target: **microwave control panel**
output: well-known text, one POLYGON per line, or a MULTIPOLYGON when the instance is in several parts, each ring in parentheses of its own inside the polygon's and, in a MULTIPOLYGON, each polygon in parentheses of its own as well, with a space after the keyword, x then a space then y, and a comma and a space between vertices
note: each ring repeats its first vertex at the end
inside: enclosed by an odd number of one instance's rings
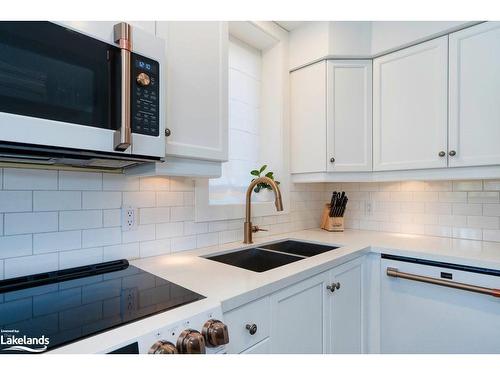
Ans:
POLYGON ((159 131, 160 127, 159 120, 159 64, 155 61, 132 53, 132 86, 131 111, 132 119, 131 124, 133 134, 134 133, 152 136, 159 136, 159 131))

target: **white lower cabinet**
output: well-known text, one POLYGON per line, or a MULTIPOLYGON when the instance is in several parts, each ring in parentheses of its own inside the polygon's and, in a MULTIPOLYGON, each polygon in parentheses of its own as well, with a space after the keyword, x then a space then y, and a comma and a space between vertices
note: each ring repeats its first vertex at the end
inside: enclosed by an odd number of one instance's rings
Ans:
POLYGON ((380 353, 493 353, 500 353, 500 341, 498 337, 500 330, 500 299, 492 296, 445 286, 435 285, 428 282, 411 280, 387 275, 388 268, 420 277, 437 279, 453 283, 461 283, 496 289, 500 289, 500 277, 487 274, 477 269, 465 270, 437 265, 419 264, 412 262, 389 259, 382 259, 381 264, 380 321, 380 353))
POLYGON ((271 296, 271 352, 282 354, 303 354, 326 353, 328 306, 328 291, 326 287, 329 281, 329 272, 326 272, 291 286, 271 296))
POLYGON ((229 329, 230 342, 227 347, 229 353, 259 354, 263 353, 282 354, 363 353, 364 307, 363 282, 364 257, 360 257, 344 264, 275 292, 271 295, 239 307, 224 314, 224 320, 229 329), (252 325, 256 331, 252 334, 252 325))

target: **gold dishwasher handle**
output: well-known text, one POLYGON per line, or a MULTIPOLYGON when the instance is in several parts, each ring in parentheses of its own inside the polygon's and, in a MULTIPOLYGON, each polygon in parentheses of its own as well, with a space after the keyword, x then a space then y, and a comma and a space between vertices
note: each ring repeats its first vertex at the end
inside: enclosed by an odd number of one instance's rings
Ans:
POLYGON ((458 289, 477 293, 489 295, 495 297, 500 298, 500 289, 489 288, 468 284, 445 280, 424 276, 402 272, 395 268, 388 267, 386 273, 388 276, 426 283, 458 289))

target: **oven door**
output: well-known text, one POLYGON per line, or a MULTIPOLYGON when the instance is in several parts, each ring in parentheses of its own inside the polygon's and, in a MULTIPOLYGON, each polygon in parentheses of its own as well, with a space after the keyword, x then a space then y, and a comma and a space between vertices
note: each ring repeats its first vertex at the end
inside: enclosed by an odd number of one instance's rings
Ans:
MULTIPOLYGON (((124 102, 121 97, 124 87, 132 89, 135 82, 129 75, 129 86, 122 86, 122 53, 119 47, 113 43, 113 22, 85 22, 87 29, 82 33, 67 27, 48 22, 31 22, 0 22, 0 141, 7 142, 68 148, 80 150, 159 157, 164 156, 164 139, 158 135, 132 134, 129 138, 131 146, 120 149, 117 144, 123 137, 122 121, 124 102), (97 31, 98 37, 92 36, 92 27, 97 31), (110 30, 102 33, 105 28, 110 30)), ((137 40, 146 39, 139 35, 137 40)))

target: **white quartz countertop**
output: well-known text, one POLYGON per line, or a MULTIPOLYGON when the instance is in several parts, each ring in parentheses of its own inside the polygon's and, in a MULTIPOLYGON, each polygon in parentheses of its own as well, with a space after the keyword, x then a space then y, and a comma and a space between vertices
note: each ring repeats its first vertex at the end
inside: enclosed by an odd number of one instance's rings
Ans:
POLYGON ((299 281, 370 252, 383 253, 486 268, 500 269, 500 243, 392 233, 350 230, 340 233, 332 233, 317 229, 313 229, 256 239, 254 244, 250 246, 238 242, 167 255, 136 260, 130 263, 136 266, 194 291, 222 304, 223 311, 227 311, 299 281), (261 273, 254 272, 213 261, 203 257, 226 252, 231 250, 257 246, 261 244, 284 239, 295 239, 338 246, 341 248, 261 273))

